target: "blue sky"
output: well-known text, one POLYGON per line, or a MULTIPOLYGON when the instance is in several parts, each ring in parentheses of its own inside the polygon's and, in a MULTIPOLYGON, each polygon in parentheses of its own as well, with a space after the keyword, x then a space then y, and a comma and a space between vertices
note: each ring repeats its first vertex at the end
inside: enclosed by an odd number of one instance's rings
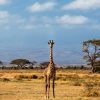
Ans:
POLYGON ((53 39, 55 41, 54 52, 54 58, 56 63, 65 63, 63 64, 72 63, 83 63, 82 56, 82 52, 81 50, 82 46, 82 42, 89 39, 100 39, 100 12, 99 14, 100 8, 100 0, 0 0, 0 60, 7 62, 17 58, 25 58, 30 60, 43 61, 48 61, 49 50, 48 45, 47 43, 49 39, 53 39))

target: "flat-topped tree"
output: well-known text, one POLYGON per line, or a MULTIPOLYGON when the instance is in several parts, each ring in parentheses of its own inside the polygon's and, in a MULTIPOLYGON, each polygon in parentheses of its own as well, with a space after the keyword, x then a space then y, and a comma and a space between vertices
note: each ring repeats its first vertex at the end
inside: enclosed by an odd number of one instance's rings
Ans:
POLYGON ((24 67, 25 67, 26 64, 30 64, 30 61, 26 59, 14 59, 16 60, 12 60, 10 64, 14 64, 21 68, 24 67))
POLYGON ((83 43, 83 47, 84 57, 83 57, 91 66, 93 74, 95 71, 95 63, 97 59, 100 59, 100 40, 99 39, 97 40, 92 40, 84 41, 83 43))

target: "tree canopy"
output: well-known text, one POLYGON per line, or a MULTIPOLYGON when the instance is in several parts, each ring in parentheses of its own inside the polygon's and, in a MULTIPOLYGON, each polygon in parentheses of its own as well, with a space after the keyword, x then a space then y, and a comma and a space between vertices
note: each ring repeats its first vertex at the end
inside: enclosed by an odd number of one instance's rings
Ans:
POLYGON ((38 62, 35 61, 31 61, 33 62, 30 62, 30 64, 34 65, 38 62))
POLYGON ((87 40, 89 41, 84 41, 83 43, 83 47, 84 57, 83 58, 88 62, 89 62, 92 68, 92 72, 95 72, 95 63, 97 59, 100 59, 100 40, 87 40))
POLYGON ((9 64, 14 64, 19 66, 17 67, 22 67, 26 65, 26 64, 30 64, 30 61, 26 59, 16 59, 10 62, 12 63, 9 64))
POLYGON ((39 64, 42 66, 48 66, 49 62, 43 62, 39 64))
POLYGON ((2 63, 4 62, 0 61, 0 65, 4 64, 2 63))
POLYGON ((95 66, 100 66, 100 60, 98 60, 95 62, 95 66))

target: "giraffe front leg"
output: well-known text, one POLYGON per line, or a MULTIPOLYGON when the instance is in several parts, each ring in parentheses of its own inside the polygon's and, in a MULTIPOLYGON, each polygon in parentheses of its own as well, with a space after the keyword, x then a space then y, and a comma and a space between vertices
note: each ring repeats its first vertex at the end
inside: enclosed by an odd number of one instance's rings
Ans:
POLYGON ((55 78, 53 78, 52 88, 53 90, 53 98, 55 98, 55 78))
POLYGON ((47 81, 48 87, 48 94, 47 92, 48 96, 47 94, 47 99, 49 99, 49 95, 50 89, 50 78, 48 78, 48 83, 47 81))
POLYGON ((45 86, 45 100, 47 97, 47 76, 44 76, 45 86))

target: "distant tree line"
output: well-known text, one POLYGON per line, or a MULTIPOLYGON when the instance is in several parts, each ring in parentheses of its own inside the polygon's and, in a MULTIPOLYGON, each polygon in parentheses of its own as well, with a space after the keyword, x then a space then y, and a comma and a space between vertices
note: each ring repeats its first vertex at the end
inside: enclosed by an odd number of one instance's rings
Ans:
POLYGON ((37 62, 36 61, 30 62, 29 60, 25 59, 14 59, 16 60, 12 60, 10 63, 10 66, 4 66, 2 61, 0 61, 0 65, 2 65, 0 68, 1 69, 33 69, 33 67, 37 62), (11 65, 12 65, 12 66, 11 67, 11 65))
POLYGON ((30 61, 26 59, 14 59, 16 60, 12 60, 7 66, 2 64, 4 63, 1 61, 0 60, 0 65, 1 65, 0 69, 10 69, 8 70, 12 69, 16 69, 14 70, 21 69, 43 69, 47 67, 49 63, 50 62, 43 62, 37 65, 37 62, 35 61, 30 61))
MULTIPOLYGON (((10 63, 10 67, 9 65, 8 67, 3 65, 3 62, 1 62, 2 67, 1 65, 0 69, 10 69, 8 70, 12 69, 16 70, 23 69, 44 69, 48 66, 49 62, 47 61, 41 63, 36 66, 34 66, 38 63, 36 61, 30 62, 29 60, 25 59, 14 59, 16 60, 12 60, 10 63), (12 65, 12 66, 11 67, 11 65, 12 65)), ((57 67, 57 69, 65 69, 63 70, 68 69, 88 69, 82 65, 80 66, 70 66, 72 65, 68 66, 57 67)), ((55 66, 57 66, 56 63, 55 66)))
MULTIPOLYGON (((1 64, 3 65, 0 67, 0 69, 4 70, 3 69, 11 70, 11 69, 15 70, 26 69, 44 69, 48 66, 49 62, 46 61, 46 62, 39 63, 40 64, 36 65, 37 63, 36 61, 30 62, 29 60, 25 59, 14 59, 16 60, 12 60, 10 63, 10 66, 4 66, 2 62, 1 64), (12 65, 12 66, 11 67, 11 65, 12 65)), ((86 67, 83 65, 78 66, 76 65, 68 65, 62 66, 58 66, 55 64, 57 70, 61 69, 59 70, 65 70, 69 69, 69 70, 73 69, 74 70, 79 70, 77 69, 82 70, 90 70, 90 68, 86 67)))
MULTIPOLYGON (((83 52, 84 54, 83 59, 85 59, 87 63, 87 65, 91 65, 91 68, 93 73, 98 72, 100 72, 100 41, 99 39, 97 40, 92 40, 84 41, 82 46, 83 48, 83 52)), ((34 66, 38 63, 35 61, 30 61, 26 59, 16 59, 14 60, 13 60, 9 63, 13 66, 4 66, 2 61, 0 61, 0 65, 1 65, 0 69, 43 69, 47 67, 49 63, 48 61, 40 63, 38 66, 34 66)), ((59 69, 86 69, 84 70, 89 69, 90 71, 90 68, 88 68, 82 65, 83 66, 77 67, 79 66, 68 66, 56 68, 59 69)))

